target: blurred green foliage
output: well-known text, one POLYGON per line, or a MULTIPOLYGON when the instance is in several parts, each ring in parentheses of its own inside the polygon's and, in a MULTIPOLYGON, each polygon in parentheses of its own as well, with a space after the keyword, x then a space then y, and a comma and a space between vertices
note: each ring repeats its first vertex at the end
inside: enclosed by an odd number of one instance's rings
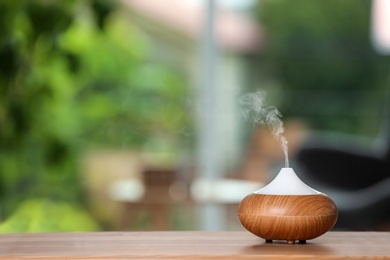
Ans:
POLYGON ((254 73, 261 71, 259 78, 266 82, 273 82, 273 87, 278 86, 283 100, 280 109, 286 117, 293 116, 302 118, 309 122, 314 129, 329 130, 369 136, 376 136, 382 123, 383 115, 385 90, 388 86, 389 64, 389 58, 377 54, 370 43, 371 9, 371 0, 299 0, 295 1, 283 0, 263 0, 258 2, 257 15, 266 33, 266 44, 264 51, 257 59, 254 73))
MULTIPOLYGON (((138 149, 150 144, 150 140, 167 140, 172 151, 177 151, 180 144, 179 130, 190 121, 182 116, 187 93, 182 76, 174 69, 153 59, 150 54, 152 49, 146 37, 131 24, 119 1, 104 1, 94 0, 86 1, 2 0, 0 6, 0 204, 3 217, 8 217, 22 201, 28 198, 41 197, 78 204, 83 203, 83 188, 77 167, 80 155, 87 149, 95 147, 108 147, 138 149)), ((23 205, 21 211, 30 206, 23 205)))
POLYGON ((80 231, 88 232, 101 230, 99 226, 93 218, 82 208, 68 203, 60 202, 56 202, 42 199, 44 200, 27 200, 22 203, 21 204, 13 215, 4 222, 0 224, 0 233, 20 233, 43 232, 82 232, 80 231))

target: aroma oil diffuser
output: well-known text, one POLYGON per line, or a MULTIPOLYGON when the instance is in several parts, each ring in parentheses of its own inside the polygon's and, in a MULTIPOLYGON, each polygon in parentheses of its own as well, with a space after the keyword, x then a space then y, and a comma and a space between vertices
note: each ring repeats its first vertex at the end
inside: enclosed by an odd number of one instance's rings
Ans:
POLYGON ((299 179, 292 168, 283 168, 273 181, 263 188, 247 196, 241 201, 238 211, 238 216, 241 223, 248 231, 264 239, 268 242, 275 240, 287 240, 288 243, 294 244, 297 240, 301 243, 305 243, 307 240, 315 238, 327 232, 333 227, 337 220, 337 209, 335 204, 328 196, 309 187, 299 179))

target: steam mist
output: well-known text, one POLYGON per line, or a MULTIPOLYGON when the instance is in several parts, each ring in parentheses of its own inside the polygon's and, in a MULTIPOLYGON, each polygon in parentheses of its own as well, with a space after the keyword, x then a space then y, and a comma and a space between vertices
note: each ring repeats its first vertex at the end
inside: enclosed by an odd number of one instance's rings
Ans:
POLYGON ((288 142, 282 134, 284 131, 283 123, 280 117, 282 117, 281 113, 273 106, 266 106, 265 100, 266 98, 266 92, 263 90, 259 90, 253 93, 249 93, 244 95, 240 98, 239 103, 241 107, 241 111, 243 115, 246 120, 253 119, 253 122, 257 124, 264 124, 268 126, 273 136, 279 139, 285 156, 285 167, 289 169, 288 148, 288 142))

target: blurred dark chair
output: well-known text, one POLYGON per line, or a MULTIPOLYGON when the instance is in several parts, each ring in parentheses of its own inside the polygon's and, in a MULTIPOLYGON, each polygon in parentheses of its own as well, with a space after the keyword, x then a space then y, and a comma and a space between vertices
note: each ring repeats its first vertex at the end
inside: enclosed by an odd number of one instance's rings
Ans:
MULTIPOLYGON (((342 136, 329 137, 328 135, 320 134, 312 137, 302 146, 296 157, 297 167, 301 178, 308 184, 329 195, 337 204, 339 211, 339 218, 335 228, 339 229, 360 230, 390 230, 390 84, 389 84, 384 114, 385 116, 383 134, 376 140, 362 142, 362 138, 346 138, 342 136)), ((373 47, 377 52, 383 55, 390 55, 390 33, 388 29, 390 25, 390 6, 386 0, 372 0, 371 39, 373 47)))
POLYGON ((320 133, 314 134, 305 141, 298 151, 294 167, 302 180, 312 187, 330 196, 335 202, 339 211, 339 218, 335 228, 341 230, 390 230, 390 116, 390 90, 389 93, 385 113, 385 121, 383 135, 376 140, 366 140, 360 137, 343 136, 338 134, 320 133))

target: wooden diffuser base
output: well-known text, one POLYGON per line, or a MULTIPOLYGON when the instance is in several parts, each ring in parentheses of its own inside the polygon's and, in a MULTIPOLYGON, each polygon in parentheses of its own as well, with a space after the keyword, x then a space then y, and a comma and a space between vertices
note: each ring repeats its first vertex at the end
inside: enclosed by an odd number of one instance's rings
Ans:
POLYGON ((243 199, 239 205, 238 216, 241 223, 248 231, 266 240, 266 242, 272 242, 272 240, 287 240, 288 243, 294 243, 297 239, 301 243, 305 243, 307 240, 315 238, 323 234, 332 228, 337 220, 337 209, 335 203, 327 196, 321 193, 312 195, 273 195, 252 193, 243 199))

